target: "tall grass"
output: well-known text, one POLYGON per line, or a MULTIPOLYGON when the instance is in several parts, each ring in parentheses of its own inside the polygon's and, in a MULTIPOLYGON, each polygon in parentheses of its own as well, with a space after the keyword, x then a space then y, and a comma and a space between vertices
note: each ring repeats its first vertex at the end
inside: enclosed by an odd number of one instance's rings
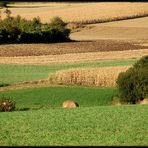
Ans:
POLYGON ((128 66, 120 66, 116 67, 112 67, 96 68, 80 68, 67 70, 59 71, 52 75, 49 75, 48 81, 49 79, 50 83, 56 84, 75 85, 91 86, 104 87, 115 87, 116 85, 116 81, 120 72, 124 72, 130 67, 128 66))

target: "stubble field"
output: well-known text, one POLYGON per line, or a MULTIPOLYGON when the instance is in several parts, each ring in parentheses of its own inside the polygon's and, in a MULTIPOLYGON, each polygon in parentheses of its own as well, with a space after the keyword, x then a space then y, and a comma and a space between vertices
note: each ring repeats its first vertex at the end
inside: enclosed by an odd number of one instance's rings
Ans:
POLYGON ((136 3, 124 2, 126 3, 118 2, 108 2, 102 3, 104 2, 92 3, 64 3, 60 3, 56 2, 58 3, 44 3, 46 4, 40 3, 33 3, 31 4, 27 3, 23 4, 21 3, 10 5, 11 7, 9 8, 14 16, 19 15, 28 19, 39 16, 43 22, 49 22, 49 20, 53 17, 57 16, 61 17, 64 21, 69 22, 91 23, 95 23, 107 21, 124 19, 128 18, 132 18, 142 16, 147 16, 148 14, 148 3, 136 3))

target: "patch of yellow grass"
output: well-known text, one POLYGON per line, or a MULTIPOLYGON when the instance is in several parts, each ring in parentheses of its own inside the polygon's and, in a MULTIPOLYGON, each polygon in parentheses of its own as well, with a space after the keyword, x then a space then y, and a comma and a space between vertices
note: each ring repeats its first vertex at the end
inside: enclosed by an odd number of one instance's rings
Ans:
POLYGON ((34 6, 36 5, 32 5, 33 7, 31 8, 31 4, 26 5, 24 7, 20 5, 20 9, 18 5, 15 5, 18 7, 10 8, 9 8, 14 16, 18 15, 18 14, 28 19, 39 16, 43 22, 49 22, 52 17, 58 16, 62 18, 65 22, 70 22, 89 23, 94 23, 110 21, 124 19, 131 18, 148 15, 148 3, 144 3, 140 2, 141 3, 119 2, 97 2, 93 3, 51 3, 41 4, 36 7, 34 6))
POLYGON ((124 72, 130 67, 128 66, 122 66, 117 67, 113 67, 95 68, 80 68, 65 70, 59 71, 54 74, 50 75, 48 81, 49 79, 50 83, 56 84, 73 85, 93 86, 100 87, 115 87, 116 85, 116 81, 120 72, 124 72))

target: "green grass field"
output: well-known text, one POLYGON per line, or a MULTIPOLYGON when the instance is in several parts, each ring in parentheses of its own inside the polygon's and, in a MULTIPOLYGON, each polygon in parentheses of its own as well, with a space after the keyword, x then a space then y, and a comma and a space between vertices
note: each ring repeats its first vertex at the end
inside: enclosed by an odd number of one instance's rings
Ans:
POLYGON ((74 64, 66 64, 48 65, 10 65, 0 64, 0 84, 13 84, 25 81, 35 80, 44 79, 42 78, 47 78, 50 72, 51 73, 55 72, 58 70, 66 69, 70 68, 85 67, 98 67, 115 66, 122 66, 135 64, 134 63, 138 60, 134 59, 131 59, 127 60, 121 60, 103 61, 89 62, 74 64))
MULTIPOLYGON (((9 97, 16 102, 16 111, 10 112, 0 112, 0 145, 3 146, 148 146, 148 106, 146 105, 129 105, 115 106, 111 105, 113 97, 118 94, 118 88, 103 88, 72 86, 48 86, 50 87, 36 88, 31 88, 18 90, 0 91, 0 98, 9 97), (68 109, 62 108, 62 103, 66 100, 72 100, 77 102, 81 107, 68 109)), ((0 84, 13 84, 25 81, 42 79, 47 77, 51 73, 64 69, 80 67, 99 67, 132 65, 138 60, 132 59, 130 60, 125 60, 103 61, 91 62, 75 64, 46 65, 39 65, 35 66, 31 65, 0 65, 0 84)))
POLYGON ((33 111, 21 111, 4 113, 0 113, 0 132, 1 130, 0 139, 0 145, 3 146, 70 146, 91 146, 95 145, 108 146, 147 146, 148 144, 148 107, 147 105, 127 105, 125 106, 105 106, 89 107, 85 107, 73 109, 49 109, 33 111))
POLYGON ((104 105, 110 105, 112 100, 113 96, 115 96, 118 92, 116 88, 98 88, 84 87, 80 87, 74 86, 72 87, 60 86, 58 87, 36 88, 24 89, 20 90, 16 90, 6 91, 0 92, 0 97, 2 98, 3 96, 7 97, 11 97, 16 103, 16 107, 19 108, 32 108, 37 109, 41 107, 47 108, 46 107, 52 108, 57 107, 62 107, 62 103, 66 100, 71 100, 75 101, 79 103, 80 107, 84 107, 104 105))

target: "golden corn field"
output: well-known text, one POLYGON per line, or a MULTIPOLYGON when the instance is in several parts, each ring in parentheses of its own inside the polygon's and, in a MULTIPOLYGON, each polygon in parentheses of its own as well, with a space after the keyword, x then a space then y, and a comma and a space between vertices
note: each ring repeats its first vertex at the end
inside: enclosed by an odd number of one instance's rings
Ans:
MULTIPOLYGON (((58 16, 62 18, 65 22, 69 22, 90 23, 95 23, 102 22, 125 19, 138 17, 143 16, 147 16, 148 14, 148 3, 138 3, 123 2, 125 3, 119 2, 110 2, 102 3, 104 2, 92 3, 60 3, 56 2, 58 3, 44 3, 46 4, 39 3, 38 5, 32 4, 33 5, 29 4, 26 3, 22 5, 23 4, 11 4, 9 9, 12 11, 12 15, 16 16, 18 14, 28 19, 39 16, 43 22, 49 22, 52 17, 58 16)), ((1 10, 4 11, 4 10, 5 9, 1 10)))
POLYGON ((48 81, 49 79, 50 83, 56 84, 73 85, 91 86, 102 87, 115 87, 116 85, 116 81, 118 76, 120 72, 124 72, 131 66, 120 66, 118 67, 113 67, 95 68, 80 68, 65 70, 59 71, 54 74, 50 75, 49 76, 48 81))

